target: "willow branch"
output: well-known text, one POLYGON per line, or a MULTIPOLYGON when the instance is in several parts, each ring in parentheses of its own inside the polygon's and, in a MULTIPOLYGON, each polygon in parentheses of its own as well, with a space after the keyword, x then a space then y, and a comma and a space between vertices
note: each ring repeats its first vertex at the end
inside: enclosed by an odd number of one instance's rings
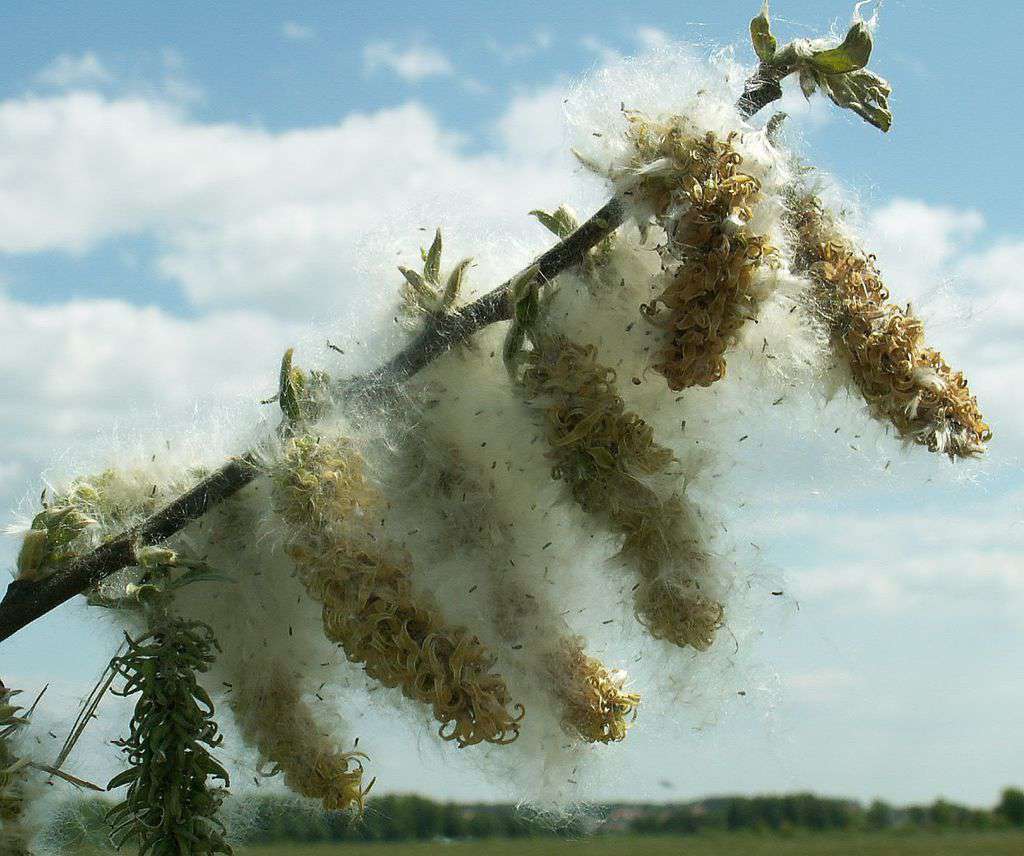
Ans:
MULTIPOLYGON (((164 541, 254 480, 259 472, 255 453, 249 452, 230 461, 173 502, 138 525, 83 556, 59 567, 42 580, 14 580, 0 603, 0 641, 123 568, 136 564, 136 549, 164 541)), ((345 400, 368 403, 385 399, 390 391, 453 347, 491 324, 510 319, 512 310, 508 297, 513 277, 468 305, 430 321, 414 340, 383 366, 367 374, 346 380, 340 390, 345 400)), ((585 223, 538 258, 539 276, 546 281, 582 261, 588 252, 622 224, 625 210, 619 198, 612 198, 585 223)), ((746 119, 781 95, 781 89, 770 89, 755 73, 737 106, 746 119)))
MULTIPOLYGON (((122 568, 135 564, 136 549, 164 541, 254 480, 259 472, 253 451, 232 459, 179 498, 140 524, 81 557, 59 567, 42 580, 13 580, 0 604, 0 642, 28 624, 122 568)), ((407 346, 378 370, 347 380, 342 389, 343 398, 368 402, 385 397, 388 390, 409 378, 452 347, 487 326, 511 317, 508 280, 468 305, 434 320, 407 346)), ((622 204, 614 198, 571 234, 538 258, 539 275, 548 280, 583 260, 587 252, 621 225, 623 214, 622 204)))
POLYGON ((737 103, 737 108, 743 118, 749 118, 771 103, 782 98, 781 80, 790 73, 790 70, 784 70, 762 62, 756 71, 746 82, 743 93, 737 103))

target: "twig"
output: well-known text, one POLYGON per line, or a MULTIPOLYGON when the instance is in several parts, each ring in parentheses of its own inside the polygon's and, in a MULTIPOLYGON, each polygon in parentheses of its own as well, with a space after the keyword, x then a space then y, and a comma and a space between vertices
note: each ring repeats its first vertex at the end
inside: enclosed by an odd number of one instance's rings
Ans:
MULTIPOLYGON (((113 682, 117 674, 111 662, 108 664, 86 699, 57 757, 52 766, 55 770, 60 770, 94 716, 96 711, 102 699, 113 682)), ((126 644, 122 642, 115 653, 114 658, 120 656, 126 648, 126 644)))
MULTIPOLYGON (((162 542, 254 480, 259 472, 254 452, 233 459, 145 522, 37 581, 13 580, 0 604, 0 641, 122 568, 134 564, 136 548, 162 542)), ((468 305, 434 320, 409 344, 383 366, 367 374, 346 380, 340 388, 341 396, 351 402, 369 404, 386 399, 397 384, 409 378, 439 356, 490 324, 511 318, 511 307, 507 299, 512 278, 468 305)), ((584 259, 586 253, 614 231, 624 220, 624 208, 619 199, 612 198, 584 224, 537 259, 540 277, 548 281, 584 259)), ((762 80, 757 72, 748 83, 737 107, 746 119, 782 94, 777 81, 762 80)))

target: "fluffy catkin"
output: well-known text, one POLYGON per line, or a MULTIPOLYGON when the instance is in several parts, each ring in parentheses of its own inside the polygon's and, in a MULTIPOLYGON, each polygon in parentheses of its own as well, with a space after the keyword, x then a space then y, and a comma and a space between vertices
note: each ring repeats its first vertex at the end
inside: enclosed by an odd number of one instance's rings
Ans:
POLYGON ((554 615, 543 593, 532 594, 511 580, 504 580, 497 593, 498 601, 496 623, 500 636, 510 642, 524 638, 535 638, 544 649, 538 658, 562 709, 561 722, 566 732, 590 743, 609 743, 623 740, 636 715, 640 700, 640 694, 626 691, 627 674, 621 670, 609 670, 597 659, 586 654, 582 637, 568 634, 564 621, 554 615))
POLYGON ((244 669, 234 676, 230 701, 242 738, 258 750, 261 758, 283 774, 285 784, 295 793, 320 801, 326 810, 362 809, 366 791, 363 787, 363 753, 341 751, 322 730, 302 697, 298 680, 284 663, 265 663, 260 670, 244 669))
POLYGON ((20 758, 14 745, 19 733, 27 723, 27 718, 21 715, 21 708, 12 702, 17 691, 7 688, 0 681, 0 852, 6 856, 31 856, 29 846, 33 831, 25 824, 26 802, 28 795, 28 777, 30 770, 26 759, 20 758))
POLYGON ((586 654, 581 637, 563 637, 549 657, 550 676, 559 688, 564 710, 563 725, 567 731, 590 743, 609 743, 623 740, 632 721, 636 716, 641 695, 624 690, 627 675, 621 671, 610 671, 598 660, 586 654))
POLYGON ((320 440, 306 436, 290 440, 276 478, 280 513, 297 530, 297 538, 289 550, 308 592, 323 606, 323 627, 328 639, 342 645, 349 659, 361 664, 368 675, 388 687, 399 687, 406 697, 430 705, 440 725, 439 736, 462 747, 483 742, 504 744, 517 738, 523 711, 509 713, 511 700, 504 679, 490 670, 494 660, 478 639, 464 628, 448 626, 435 605, 412 591, 410 556, 377 532, 371 516, 384 502, 377 489, 367 480, 361 456, 346 439, 320 440))
POLYGON ((528 401, 542 413, 553 478, 565 482, 576 504, 623 538, 620 559, 641 575, 633 595, 637 616, 654 637, 702 651, 710 647, 723 620, 723 606, 701 592, 699 580, 704 575, 705 565, 691 512, 678 495, 662 498, 643 478, 664 472, 674 458, 671 451, 655 442, 652 429, 638 415, 627 411, 615 387, 615 371, 597 362, 594 346, 581 346, 560 336, 539 336, 536 347, 527 355, 521 381, 528 401))
POLYGON ((740 169, 744 161, 735 144, 738 134, 734 132, 721 139, 710 131, 701 133, 691 121, 679 115, 658 123, 635 113, 628 113, 627 137, 635 151, 631 172, 636 176, 636 185, 629 190, 636 206, 649 215, 665 234, 658 248, 663 270, 660 294, 640 309, 649 320, 664 331, 664 342, 650 364, 675 391, 695 386, 708 386, 724 377, 726 369, 725 351, 735 343, 744 324, 756 317, 773 279, 755 276, 760 266, 774 264, 775 251, 764 236, 753 234, 748 226, 761 196, 761 181, 740 169))
POLYGON ((872 256, 862 251, 843 230, 836 217, 812 194, 793 194, 789 216, 795 236, 794 270, 809 276, 815 286, 811 296, 814 308, 830 329, 833 343, 875 418, 892 423, 900 436, 954 459, 981 455, 992 436, 962 373, 952 369, 938 351, 925 345, 923 323, 906 308, 893 304, 872 256))

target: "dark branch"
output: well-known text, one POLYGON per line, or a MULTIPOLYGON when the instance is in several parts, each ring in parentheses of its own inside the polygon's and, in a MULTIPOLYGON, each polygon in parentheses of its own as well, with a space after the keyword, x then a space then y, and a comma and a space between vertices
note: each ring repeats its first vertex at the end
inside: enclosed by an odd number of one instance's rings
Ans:
MULTIPOLYGON (((80 558, 54 570, 48 577, 38 581, 13 580, 0 604, 0 642, 24 626, 135 561, 135 549, 165 540, 252 481, 259 472, 252 452, 232 460, 145 522, 80 558)), ((368 400, 381 397, 388 389, 412 376, 437 357, 486 326, 512 317, 507 298, 510 281, 506 281, 474 302, 429 324, 413 341, 380 369, 345 382, 342 393, 346 398, 368 400)), ((582 260, 588 251, 622 224, 623 208, 617 199, 612 199, 584 224, 537 259, 542 277, 548 280, 582 260)))
POLYGON ((744 118, 749 118, 771 103, 782 98, 781 78, 787 75, 783 71, 761 62, 756 72, 746 82, 743 93, 737 103, 737 109, 744 118))
MULTIPOLYGON (((20 629, 115 572, 135 563, 135 549, 162 542, 255 479, 259 471, 252 452, 230 461, 158 513, 137 526, 82 557, 54 570, 49 577, 36 581, 13 580, 0 604, 0 642, 20 629)), ((490 324, 511 318, 511 308, 507 300, 511 279, 461 309, 442 316, 427 325, 417 337, 386 364, 370 374, 350 379, 343 384, 342 395, 349 400, 369 401, 385 397, 389 389, 411 377, 436 358, 490 324)), ((623 204, 614 197, 574 232, 542 255, 537 261, 540 277, 547 281, 583 260, 587 252, 621 225, 624 217, 623 204)), ((777 80, 759 77, 764 65, 748 83, 737 107, 746 119, 782 94, 777 80)))
POLYGON ((186 493, 136 527, 109 541, 82 557, 56 569, 46 578, 36 581, 14 580, 9 586, 0 606, 0 642, 31 622, 120 569, 136 563, 136 548, 162 542, 205 513, 208 509, 232 495, 254 479, 258 472, 253 456, 248 454, 231 460, 186 493))
MULTIPOLYGON (((396 384, 408 379, 455 344, 465 341, 476 332, 491 324, 511 318, 511 307, 507 299, 511 283, 510 279, 473 302, 428 324, 414 341, 383 366, 367 375, 349 379, 344 383, 342 393, 348 399, 364 399, 382 395, 396 384)), ((553 280, 558 274, 583 260, 587 252, 621 225, 624 215, 622 203, 614 197, 571 234, 537 259, 542 280, 553 280)))

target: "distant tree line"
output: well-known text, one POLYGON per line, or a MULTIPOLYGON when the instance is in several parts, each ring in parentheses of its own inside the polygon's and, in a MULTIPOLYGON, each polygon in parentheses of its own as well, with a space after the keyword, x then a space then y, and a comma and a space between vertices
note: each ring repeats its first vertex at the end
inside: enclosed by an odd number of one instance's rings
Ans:
MULTIPOLYGON (((614 804, 595 806, 566 818, 528 812, 513 804, 480 804, 444 803, 413 795, 387 795, 369 800, 364 814, 357 818, 344 813, 325 813, 284 794, 255 794, 233 801, 229 819, 234 839, 247 845, 280 842, 386 842, 416 840, 507 838, 550 836, 575 837, 591 834, 639 833, 688 835, 705 832, 754 831, 768 832, 846 830, 882 830, 898 828, 943 829, 977 829, 1024 826, 1024 791, 1014 788, 1005 789, 998 805, 991 810, 971 808, 940 799, 929 805, 896 807, 878 800, 866 806, 853 800, 820 797, 810 793, 772 796, 711 798, 684 804, 614 804)), ((68 803, 60 813, 50 838, 57 848, 102 844, 105 839, 103 816, 111 804, 104 799, 88 798, 68 803)))
POLYGON ((929 805, 893 806, 878 799, 866 807, 857 801, 820 797, 809 793, 777 796, 733 797, 710 799, 688 804, 637 807, 640 813, 628 826, 633 832, 690 834, 708 830, 736 831, 754 830, 779 832, 793 830, 881 830, 905 827, 928 829, 980 829, 1009 826, 1024 827, 1024 791, 1011 788, 1005 790, 999 803, 993 810, 974 808, 939 799, 929 805))

